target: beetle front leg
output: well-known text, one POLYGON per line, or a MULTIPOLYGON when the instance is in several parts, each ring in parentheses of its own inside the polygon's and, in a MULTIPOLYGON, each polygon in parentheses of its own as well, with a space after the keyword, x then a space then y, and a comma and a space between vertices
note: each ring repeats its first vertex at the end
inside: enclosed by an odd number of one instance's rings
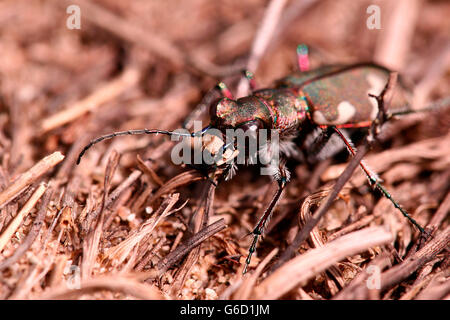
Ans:
POLYGON ((219 94, 217 92, 217 84, 215 87, 210 89, 205 95, 202 100, 189 114, 185 119, 182 124, 182 128, 190 130, 193 126, 193 122, 197 119, 201 119, 202 115, 206 113, 213 101, 217 98, 219 94))
POLYGON ((249 248, 249 252, 245 262, 245 266, 243 272, 245 274, 251 261, 251 258, 256 249, 257 243, 259 238, 264 232, 264 230, 273 213, 275 207, 280 198, 282 193, 285 188, 287 183, 289 180, 289 172, 288 172, 284 162, 280 162, 279 171, 274 176, 278 184, 278 188, 268 206, 265 210, 262 216, 255 227, 251 233, 253 236, 253 240, 251 245, 249 248))

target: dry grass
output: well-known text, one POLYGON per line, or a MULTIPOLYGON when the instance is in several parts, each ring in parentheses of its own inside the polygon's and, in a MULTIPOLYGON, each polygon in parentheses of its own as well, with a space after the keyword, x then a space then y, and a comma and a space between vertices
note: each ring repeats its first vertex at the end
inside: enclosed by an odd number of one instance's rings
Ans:
POLYGON ((378 143, 364 158, 380 175, 393 195, 432 235, 426 242, 388 200, 372 194, 364 176, 357 169, 326 213, 291 258, 274 271, 273 267, 323 201, 346 166, 343 156, 310 165, 299 163, 251 262, 249 275, 242 277, 243 263, 252 237, 247 237, 275 190, 269 179, 251 168, 242 168, 234 179, 214 187, 199 172, 172 164, 169 156, 174 142, 162 136, 121 137, 98 145, 89 150, 78 167, 75 163, 79 152, 93 137, 113 131, 142 128, 177 129, 217 81, 224 80, 233 91, 246 92, 246 83, 240 81, 239 71, 246 66, 256 73, 256 81, 263 87, 296 69, 295 49, 298 42, 310 45, 312 66, 373 60, 398 70, 413 86, 415 107, 450 95, 450 4, 446 1, 264 1, 260 0, 244 1, 150 1, 78 0, 82 14, 82 30, 68 30, 66 24, 68 1, 9 0, 0 2, 0 299, 340 299, 450 299, 448 245, 450 241, 448 213, 450 209, 450 109, 408 116, 386 125, 378 143), (374 2, 382 7, 382 30, 366 29, 366 7, 374 2), (380 291, 366 286, 374 266, 381 270, 380 291))

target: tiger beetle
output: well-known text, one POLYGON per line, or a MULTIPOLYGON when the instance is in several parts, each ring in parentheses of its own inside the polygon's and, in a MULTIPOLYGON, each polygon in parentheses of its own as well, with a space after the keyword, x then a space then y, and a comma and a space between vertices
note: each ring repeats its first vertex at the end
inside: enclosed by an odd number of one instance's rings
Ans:
MULTIPOLYGON (((244 273, 246 272, 259 238, 262 234, 279 199, 289 180, 289 173, 284 161, 292 155, 293 141, 300 136, 305 137, 315 131, 320 131, 319 137, 314 140, 313 147, 320 151, 333 133, 336 133, 351 155, 355 155, 356 150, 348 135, 343 132, 347 129, 364 128, 369 129, 377 118, 379 111, 379 104, 377 98, 387 85, 391 71, 379 65, 371 63, 363 63, 351 65, 332 65, 309 70, 308 49, 306 45, 300 45, 296 48, 299 71, 276 82, 275 88, 257 90, 252 73, 244 70, 244 75, 249 80, 251 95, 235 99, 225 84, 221 82, 216 86, 221 97, 210 104, 210 124, 200 131, 189 133, 181 133, 173 131, 144 129, 123 131, 105 135, 91 141, 81 152, 77 161, 77 165, 86 151, 93 145, 103 140, 123 135, 150 134, 160 134, 185 137, 203 137, 212 128, 224 133, 228 129, 239 129, 256 134, 262 129, 276 130, 280 136, 279 147, 282 159, 276 168, 272 168, 274 178, 278 184, 278 189, 252 232, 253 238, 245 264, 244 273)), ((377 189, 425 236, 425 231, 400 205, 390 194, 382 184, 380 178, 362 160, 359 164, 373 189, 377 189)), ((237 154, 228 152, 233 148, 232 144, 222 143, 208 151, 216 153, 219 147, 225 153, 222 160, 212 165, 207 166, 215 172, 218 167, 222 168, 221 176, 228 180, 235 172, 235 165, 232 160, 237 154)), ((394 116, 411 112, 403 108, 408 105, 407 90, 400 90, 400 94, 392 99, 389 110, 385 111, 383 118, 387 120, 394 116)), ((270 156, 270 146, 258 151, 270 156)), ((401 89, 399 85, 396 92, 401 89)))

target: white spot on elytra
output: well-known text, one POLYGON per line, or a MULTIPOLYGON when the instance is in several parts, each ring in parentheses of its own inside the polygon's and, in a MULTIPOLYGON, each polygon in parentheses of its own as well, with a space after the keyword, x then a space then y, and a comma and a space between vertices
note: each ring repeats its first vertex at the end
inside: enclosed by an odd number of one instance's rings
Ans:
MULTIPOLYGON (((367 94, 379 95, 381 93, 385 86, 387 80, 373 74, 369 74, 367 77, 367 81, 369 82, 370 87, 368 91, 367 90, 367 94)), ((378 105, 376 99, 372 97, 368 97, 369 100, 373 107, 370 115, 370 119, 373 120, 375 119, 378 113, 378 105)))
POLYGON ((328 122, 327 120, 322 113, 323 112, 318 111, 315 111, 313 115, 314 122, 321 125, 328 124, 328 122))
POLYGON ((335 120, 327 120, 324 116, 321 111, 315 111, 313 116, 315 123, 319 124, 320 125, 329 125, 327 124, 335 125, 348 123, 356 113, 356 109, 352 104, 347 101, 341 101, 337 107, 338 118, 335 120))

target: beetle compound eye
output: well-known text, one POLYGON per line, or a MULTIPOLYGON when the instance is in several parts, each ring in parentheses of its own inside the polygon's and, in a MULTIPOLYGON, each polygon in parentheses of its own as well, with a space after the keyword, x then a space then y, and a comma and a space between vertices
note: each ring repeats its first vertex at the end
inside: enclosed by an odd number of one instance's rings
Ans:
POLYGON ((218 117, 222 117, 226 116, 230 114, 234 114, 238 109, 238 107, 235 101, 227 98, 222 98, 216 105, 216 113, 215 113, 218 117))
POLYGON ((215 117, 217 113, 217 104, 221 101, 217 100, 215 101, 210 105, 209 109, 209 113, 211 117, 215 117))
POLYGON ((238 143, 244 144, 247 147, 246 143, 248 142, 247 140, 253 141, 257 141, 259 136, 260 130, 264 128, 262 121, 261 121, 257 119, 256 120, 250 121, 243 124, 237 127, 237 129, 234 134, 235 134, 237 139, 238 143))
POLYGON ((245 132, 250 131, 248 130, 256 132, 257 130, 265 128, 261 120, 257 119, 252 121, 251 121, 244 124, 238 127, 240 128, 245 132))
POLYGON ((255 125, 252 121, 252 123, 246 124, 240 127, 244 132, 254 132, 256 133, 258 129, 258 127, 256 123, 255 125))

